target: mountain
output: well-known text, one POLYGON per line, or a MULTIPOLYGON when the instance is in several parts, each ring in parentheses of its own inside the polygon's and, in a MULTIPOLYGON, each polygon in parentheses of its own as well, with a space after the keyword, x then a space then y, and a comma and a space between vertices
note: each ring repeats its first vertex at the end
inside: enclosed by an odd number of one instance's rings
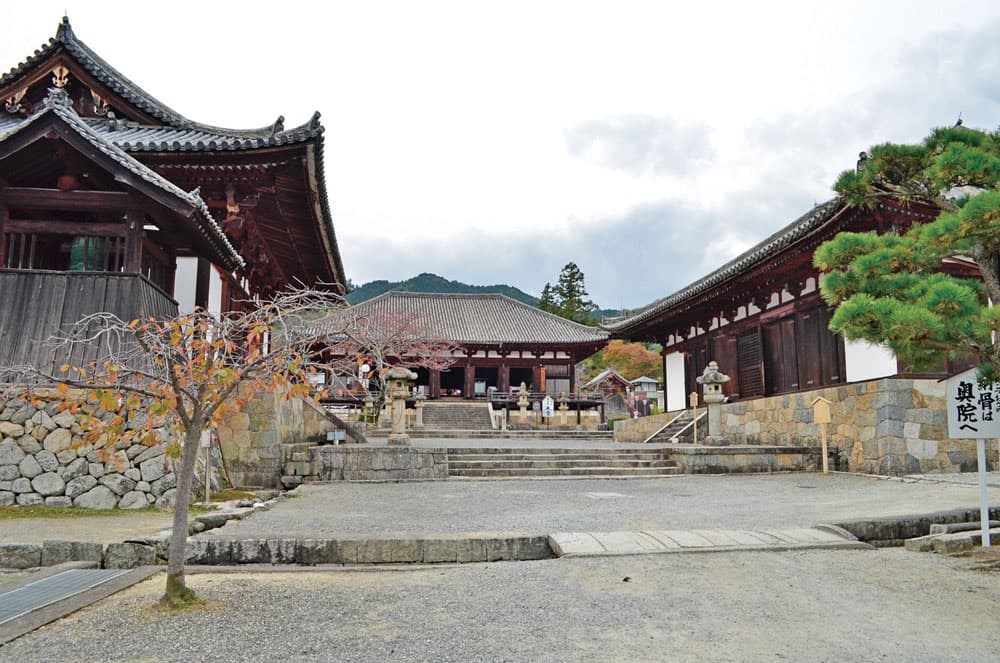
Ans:
POLYGON ((496 293, 505 295, 520 302, 537 307, 539 303, 538 298, 530 295, 513 286, 502 284, 483 286, 471 285, 456 281, 448 280, 435 274, 423 273, 404 281, 394 282, 383 280, 373 281, 357 287, 345 297, 350 304, 357 304, 393 290, 406 292, 480 294, 496 293))

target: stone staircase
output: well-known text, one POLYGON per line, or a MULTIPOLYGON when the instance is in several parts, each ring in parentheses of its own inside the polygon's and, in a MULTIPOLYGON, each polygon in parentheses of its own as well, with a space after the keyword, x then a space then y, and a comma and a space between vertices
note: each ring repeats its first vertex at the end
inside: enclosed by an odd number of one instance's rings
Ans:
POLYGON ((655 477, 677 474, 679 470, 667 451, 654 449, 597 449, 593 450, 573 448, 449 448, 448 453, 449 477, 503 478, 550 477, 568 476, 577 477, 655 477))
POLYGON ((434 430, 462 430, 466 431, 479 430, 492 430, 488 406, 484 403, 426 403, 423 408, 423 420, 425 429, 434 430))
MULTIPOLYGON (((692 421, 692 415, 690 410, 685 410, 681 416, 659 431, 653 436, 646 440, 647 443, 671 443, 674 436, 678 435, 678 442, 687 443, 693 441, 693 427, 688 427, 692 421)), ((704 431, 707 424, 707 419, 703 417, 698 421, 699 431, 699 437, 704 436, 704 431)))

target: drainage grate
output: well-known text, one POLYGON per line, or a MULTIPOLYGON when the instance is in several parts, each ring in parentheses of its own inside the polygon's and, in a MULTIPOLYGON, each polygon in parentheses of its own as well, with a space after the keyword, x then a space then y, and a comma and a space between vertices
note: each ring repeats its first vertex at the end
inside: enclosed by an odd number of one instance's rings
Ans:
POLYGON ((72 596, 128 573, 130 569, 71 569, 37 581, 15 590, 0 594, 0 625, 4 624, 41 608, 72 596))

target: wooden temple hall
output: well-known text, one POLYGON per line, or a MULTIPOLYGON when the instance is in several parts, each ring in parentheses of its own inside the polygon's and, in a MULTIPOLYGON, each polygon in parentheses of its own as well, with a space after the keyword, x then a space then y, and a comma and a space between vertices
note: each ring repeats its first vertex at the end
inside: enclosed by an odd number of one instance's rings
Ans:
MULTIPOLYGON (((814 249, 841 231, 901 231, 913 223, 934 220, 940 209, 916 203, 905 204, 888 195, 871 210, 848 207, 840 197, 820 205, 714 272, 676 292, 626 316, 605 322, 602 326, 614 337, 662 344, 668 411, 687 408, 687 394, 700 390, 695 380, 711 360, 717 361, 722 371, 731 377, 723 392, 733 401, 901 374, 909 372, 888 349, 863 342, 847 342, 827 328, 833 311, 823 301, 818 290, 819 275, 812 264, 814 249)), ((956 275, 979 276, 974 264, 952 261, 941 267, 956 275)))
POLYGON ((453 345, 450 364, 443 369, 415 368, 418 378, 413 385, 431 398, 484 398, 492 394, 509 394, 517 390, 522 382, 533 394, 546 393, 556 398, 562 394, 571 395, 577 391, 574 373, 575 364, 605 346, 609 337, 605 331, 573 322, 499 294, 431 294, 392 291, 350 308, 348 313, 356 319, 364 319, 374 326, 419 329, 423 338, 444 340, 453 345))
POLYGON ((323 173, 323 130, 317 113, 303 125, 286 129, 282 117, 264 128, 236 130, 198 124, 170 109, 112 67, 76 37, 66 17, 54 37, 0 79, 0 299, 5 305, 0 322, 0 365, 27 356, 34 341, 90 312, 106 310, 125 318, 149 315, 172 315, 197 306, 216 312, 231 310, 252 297, 276 291, 293 282, 337 288, 345 279, 328 206, 323 173))

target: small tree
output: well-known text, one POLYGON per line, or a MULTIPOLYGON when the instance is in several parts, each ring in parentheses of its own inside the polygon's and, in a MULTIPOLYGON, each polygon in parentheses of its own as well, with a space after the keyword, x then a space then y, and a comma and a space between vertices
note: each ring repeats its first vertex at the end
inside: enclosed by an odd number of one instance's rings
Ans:
POLYGON ((591 315, 598 310, 596 305, 588 299, 588 294, 585 288, 585 276, 575 263, 571 262, 565 265, 561 271, 556 286, 551 286, 547 283, 543 290, 540 305, 541 309, 582 324, 594 324, 591 315))
POLYGON ((843 233, 816 249, 813 264, 825 274, 820 287, 825 301, 838 307, 829 327, 849 339, 861 339, 888 345, 901 359, 917 368, 933 367, 949 356, 967 355, 980 362, 980 379, 995 382, 1000 374, 1000 349, 995 336, 1000 328, 1000 168, 1000 135, 957 126, 933 131, 920 145, 883 144, 872 148, 870 155, 863 154, 857 170, 843 172, 834 188, 852 206, 872 206, 879 198, 891 197, 901 202, 922 201, 940 206, 943 210, 935 221, 914 225, 903 234, 843 233), (974 262, 983 279, 960 278, 942 272, 942 261, 974 262))
POLYGON ((313 349, 335 329, 316 320, 342 301, 330 293, 301 288, 258 303, 248 311, 215 316, 201 309, 166 320, 123 320, 110 313, 92 313, 49 340, 67 355, 98 351, 98 359, 85 366, 63 365, 58 375, 48 375, 34 368, 21 369, 23 379, 30 382, 48 381, 56 383, 67 399, 65 407, 75 410, 88 398, 115 416, 106 422, 93 418, 87 419, 90 437, 102 436, 116 442, 142 437, 151 444, 157 428, 165 426, 177 432, 180 459, 171 536, 168 551, 166 588, 161 604, 172 607, 191 601, 195 594, 186 586, 184 568, 191 486, 202 432, 219 425, 225 417, 241 409, 260 391, 276 392, 285 398, 310 396, 308 373, 317 369, 310 359, 313 349), (128 422, 145 416, 145 427, 129 431, 128 422), (76 397, 69 387, 82 388, 86 397, 76 397))

